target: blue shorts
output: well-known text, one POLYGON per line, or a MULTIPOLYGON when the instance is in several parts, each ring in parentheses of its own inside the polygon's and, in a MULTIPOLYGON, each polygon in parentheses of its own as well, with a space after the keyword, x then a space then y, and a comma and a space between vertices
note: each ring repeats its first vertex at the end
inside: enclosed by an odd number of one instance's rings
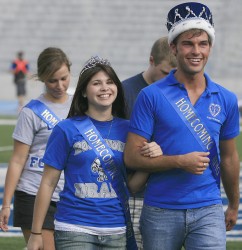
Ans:
POLYGON ((222 204, 218 204, 200 208, 180 210, 170 209, 165 209, 144 205, 142 211, 140 224, 141 228, 141 232, 143 239, 143 245, 145 250, 180 250, 184 246, 186 250, 204 250, 208 249, 219 250, 226 250, 226 235, 225 218, 222 204))

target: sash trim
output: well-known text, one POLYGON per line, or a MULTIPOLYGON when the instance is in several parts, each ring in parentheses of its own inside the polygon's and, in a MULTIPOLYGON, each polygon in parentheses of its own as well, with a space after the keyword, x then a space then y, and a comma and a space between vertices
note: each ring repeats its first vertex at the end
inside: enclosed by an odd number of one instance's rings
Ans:
POLYGON ((54 112, 50 110, 48 106, 45 105, 45 104, 38 100, 32 100, 24 107, 26 107, 30 109, 42 120, 47 124, 48 130, 52 130, 57 123, 61 121, 61 119, 57 116, 56 116, 54 112))

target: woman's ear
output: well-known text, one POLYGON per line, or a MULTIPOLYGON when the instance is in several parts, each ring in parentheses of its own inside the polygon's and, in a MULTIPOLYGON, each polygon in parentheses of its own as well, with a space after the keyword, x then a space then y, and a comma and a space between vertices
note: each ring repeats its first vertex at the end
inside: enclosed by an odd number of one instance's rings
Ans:
POLYGON ((86 93, 83 93, 82 95, 85 99, 87 97, 86 93))

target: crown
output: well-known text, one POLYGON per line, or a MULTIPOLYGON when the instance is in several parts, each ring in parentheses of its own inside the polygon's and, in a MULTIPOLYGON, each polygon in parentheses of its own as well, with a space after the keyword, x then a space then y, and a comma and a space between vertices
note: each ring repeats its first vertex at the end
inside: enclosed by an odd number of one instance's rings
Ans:
POLYGON ((213 45, 215 38, 215 34, 214 25, 213 21, 212 14, 207 6, 203 4, 196 2, 188 2, 186 3, 180 4, 172 8, 169 12, 167 17, 167 21, 166 25, 168 30, 168 42, 170 43, 180 34, 187 30, 195 28, 202 29, 206 31, 210 37, 213 45))
POLYGON ((94 67, 98 64, 107 65, 111 67, 111 66, 110 62, 106 59, 102 58, 98 56, 92 56, 85 64, 80 74, 81 74, 87 70, 92 68, 94 67))

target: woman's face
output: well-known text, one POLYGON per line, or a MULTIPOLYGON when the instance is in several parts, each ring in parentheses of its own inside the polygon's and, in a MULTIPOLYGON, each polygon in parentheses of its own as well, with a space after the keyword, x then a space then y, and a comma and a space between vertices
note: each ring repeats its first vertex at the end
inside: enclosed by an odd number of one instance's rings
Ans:
POLYGON ((60 69, 56 71, 50 79, 47 79, 45 83, 46 87, 46 92, 49 98, 50 97, 52 99, 58 99, 58 100, 66 97, 66 93, 69 86, 70 80, 70 73, 68 68, 67 65, 63 64, 60 68, 60 69))
POLYGON ((112 105, 115 100, 117 96, 117 87, 116 85, 110 77, 103 71, 100 71, 94 75, 89 82, 86 89, 86 93, 82 94, 88 99, 88 109, 93 109, 98 110, 103 109, 112 108, 112 105))

